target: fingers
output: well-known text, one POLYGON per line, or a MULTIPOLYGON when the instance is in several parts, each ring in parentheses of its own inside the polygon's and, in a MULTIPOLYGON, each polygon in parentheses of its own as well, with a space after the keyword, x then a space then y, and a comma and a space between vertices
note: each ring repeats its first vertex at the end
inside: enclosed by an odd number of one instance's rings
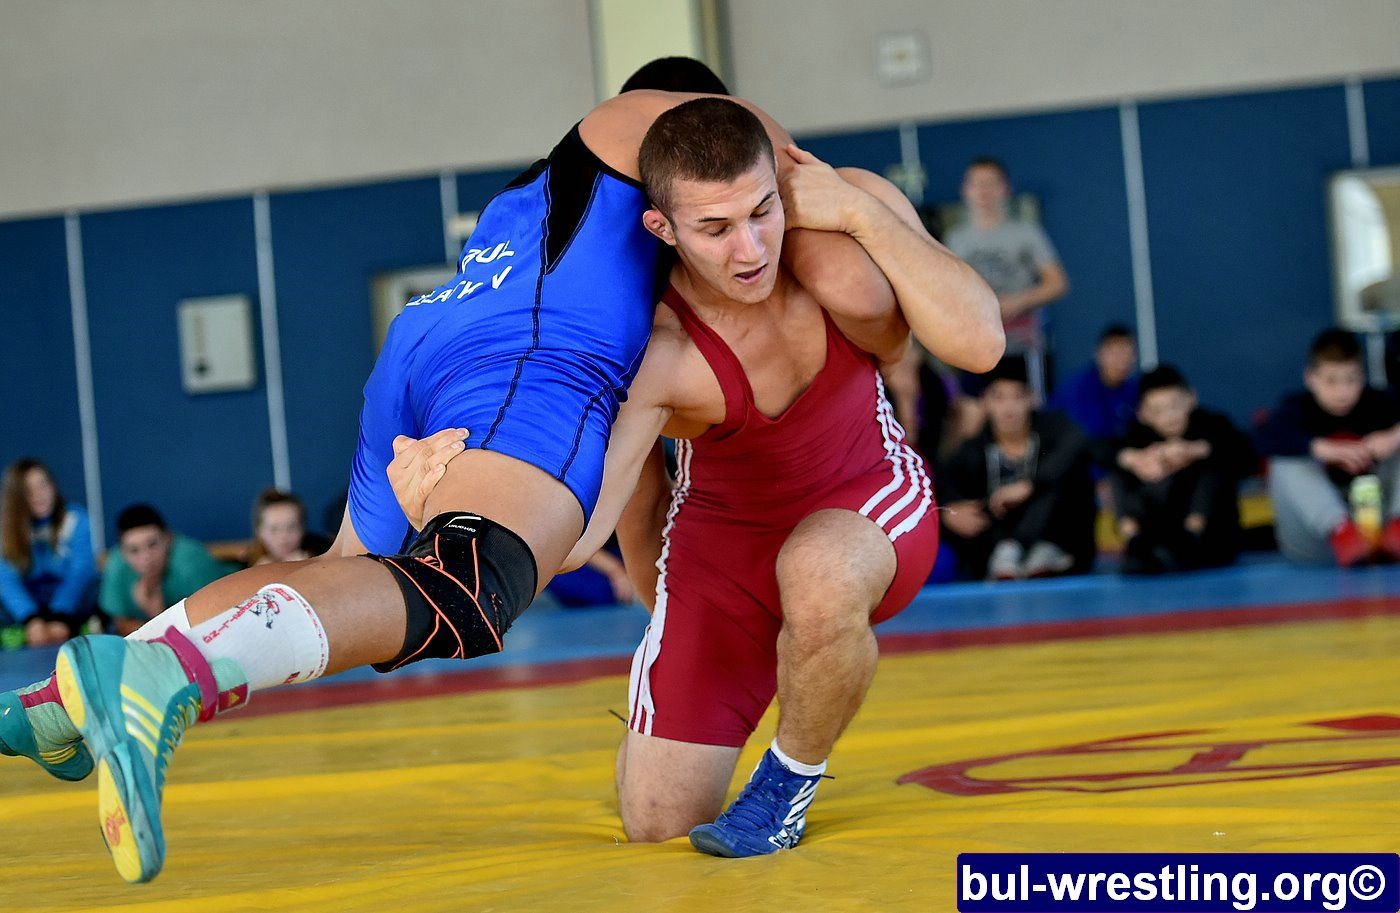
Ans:
POLYGON ((432 491, 445 473, 446 469, 446 460, 426 469, 419 484, 419 491, 421 496, 426 500, 427 495, 432 491))
POLYGON ((437 432, 422 440, 423 446, 432 451, 452 450, 455 445, 462 444, 469 435, 468 429, 460 428, 448 428, 437 432))
POLYGON ((465 448, 464 441, 469 435, 468 429, 448 428, 422 439, 415 439, 405 435, 396 436, 392 443, 394 454, 393 462, 400 464, 413 464, 425 459, 430 461, 444 457, 448 459, 465 448))
POLYGON ((811 164, 819 161, 814 155, 800 148, 794 143, 789 143, 784 150, 793 161, 798 164, 811 164))

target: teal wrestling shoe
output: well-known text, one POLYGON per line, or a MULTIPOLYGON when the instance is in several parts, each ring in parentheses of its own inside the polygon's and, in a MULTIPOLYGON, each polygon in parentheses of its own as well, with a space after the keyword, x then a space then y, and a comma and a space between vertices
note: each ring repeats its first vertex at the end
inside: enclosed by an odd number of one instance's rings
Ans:
POLYGON ((98 635, 77 638, 60 649, 55 677, 65 708, 96 759, 99 827, 119 873, 128 883, 148 882, 162 870, 166 851, 161 814, 162 793, 170 761, 186 730, 199 720, 209 719, 220 709, 221 699, 227 707, 247 702, 246 678, 236 663, 221 658, 212 665, 184 635, 172 628, 161 638, 148 642, 128 641, 118 637, 98 635))
POLYGON ((82 781, 93 771, 94 763, 92 755, 62 704, 52 675, 47 679, 21 689, 0 694, 0 755, 29 758, 55 778, 68 781, 82 781))

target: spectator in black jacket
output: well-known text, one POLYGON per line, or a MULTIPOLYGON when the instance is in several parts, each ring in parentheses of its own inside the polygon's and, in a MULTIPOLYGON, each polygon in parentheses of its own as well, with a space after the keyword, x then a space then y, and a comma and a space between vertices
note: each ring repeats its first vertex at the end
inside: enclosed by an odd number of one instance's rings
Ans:
POLYGON ((1198 407, 1197 397, 1182 374, 1172 366, 1162 365, 1141 377, 1137 418, 1120 443, 1112 475, 1121 536, 1125 542, 1122 570, 1131 574, 1157 573, 1229 565, 1238 556, 1240 533, 1238 484, 1257 470, 1257 456, 1253 444, 1225 415, 1198 407))
POLYGON ((1275 528, 1281 551, 1293 561, 1351 566, 1377 558, 1400 559, 1400 461, 1400 409, 1388 394, 1366 386, 1361 350, 1355 335, 1334 327, 1320 334, 1312 344, 1304 377, 1306 389, 1286 396, 1260 432, 1261 449, 1269 458, 1269 485, 1275 513, 1275 528), (1362 531, 1348 510, 1348 491, 1354 480, 1364 476, 1377 476, 1383 489, 1382 512, 1390 520, 1379 530, 1362 531))
POLYGON ((1033 397, 1021 360, 1007 360, 992 372, 981 398, 988 417, 983 433, 961 445, 938 475, 946 510, 942 512, 943 533, 957 556, 963 575, 974 578, 1012 579, 1084 572, 1091 568, 1095 553, 1094 528, 1096 511, 1088 441, 1083 432, 1062 414, 1033 412, 1033 397))

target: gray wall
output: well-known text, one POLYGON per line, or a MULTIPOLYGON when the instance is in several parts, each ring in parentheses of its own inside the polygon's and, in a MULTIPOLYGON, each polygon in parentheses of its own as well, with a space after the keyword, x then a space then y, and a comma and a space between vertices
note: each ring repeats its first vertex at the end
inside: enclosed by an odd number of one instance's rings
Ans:
POLYGON ((514 163, 547 150, 594 99, 588 13, 584 2, 517 0, 502 3, 453 0, 57 0, 0 0, 0 215, 332 182, 355 178, 435 171, 445 166, 514 163))
POLYGON ((731 2, 731 37, 737 82, 744 94, 760 102, 794 132, 976 114, 1085 105, 1105 101, 1313 82, 1400 69, 1400 4, 1389 0, 1350 0, 1340 3, 1294 0, 869 0, 857 4, 826 0, 731 2), (873 48, 877 35, 911 30, 922 32, 930 49, 931 79, 915 86, 883 87, 874 77, 873 48))
MULTIPOLYGON (((252 0, 0 0, 0 216, 84 208, 512 163, 540 155, 596 99, 588 4, 582 0, 252 0)), ((730 0, 729 11, 735 89, 765 106, 798 134, 988 112, 1076 106, 1096 101, 1311 82, 1400 69, 1400 4, 1389 0, 1056 0, 865 0, 730 0), (879 32, 922 31, 931 49, 931 79, 917 86, 886 88, 873 78, 873 42, 879 32)))

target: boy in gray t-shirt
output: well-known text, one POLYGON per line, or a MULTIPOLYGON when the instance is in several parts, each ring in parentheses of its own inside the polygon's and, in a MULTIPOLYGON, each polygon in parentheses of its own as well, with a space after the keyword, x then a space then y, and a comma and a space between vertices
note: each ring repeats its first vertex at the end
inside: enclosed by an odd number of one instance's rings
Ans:
POLYGON ((987 281, 1000 299, 1006 336, 1006 353, 1025 356, 1030 383, 1039 398, 1044 396, 1044 359, 1045 343, 1040 308, 1062 297, 1068 289, 1068 280, 1051 243, 1039 226, 1010 218, 1006 210, 1011 191, 1004 166, 994 159, 978 158, 967 167, 961 193, 968 209, 969 221, 949 232, 945 242, 950 250, 968 263, 987 281))

